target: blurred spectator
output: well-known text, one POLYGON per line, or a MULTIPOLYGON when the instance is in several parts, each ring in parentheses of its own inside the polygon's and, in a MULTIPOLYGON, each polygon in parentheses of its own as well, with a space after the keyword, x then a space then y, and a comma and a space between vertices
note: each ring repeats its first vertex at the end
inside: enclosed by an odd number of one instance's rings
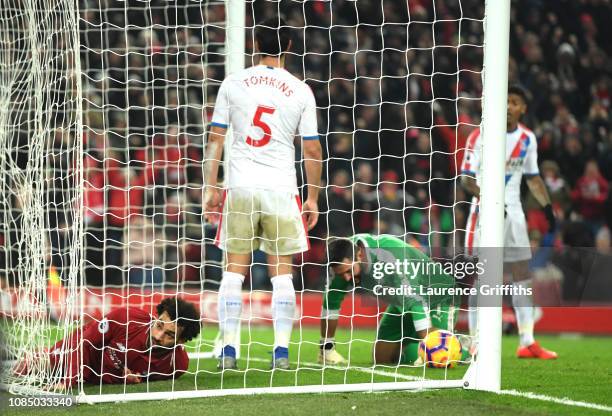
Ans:
MULTIPOLYGON (((282 2, 272 9, 267 2, 253 2, 247 17, 247 28, 278 9, 293 29, 294 49, 287 59, 288 71, 304 78, 313 90, 318 105, 322 139, 327 142, 329 186, 321 194, 321 221, 312 235, 321 238, 358 232, 385 232, 401 236, 410 233, 426 245, 462 244, 444 236, 465 227, 466 194, 456 184, 456 165, 461 162, 467 136, 480 123, 482 52, 482 19, 484 12, 482 1, 436 2, 421 1, 399 2, 335 2, 282 2), (461 48, 456 47, 457 20, 461 17, 461 48)), ((214 239, 214 225, 201 226, 202 149, 204 133, 220 81, 224 78, 224 5, 220 2, 169 3, 158 0, 130 4, 129 10, 80 0, 81 58, 83 70, 83 145, 86 150, 84 195, 86 280, 91 285, 120 284, 115 279, 129 260, 134 271, 127 279, 149 285, 159 284, 159 265, 169 272, 161 279, 199 280, 199 263, 214 239), (143 243, 137 252, 128 252, 128 234, 143 243)), ((524 84, 534 94, 524 123, 537 133, 540 168, 561 223, 572 210, 586 220, 593 234, 607 221, 612 226, 612 202, 607 181, 612 180, 611 69, 612 8, 609 3, 595 0, 547 2, 515 0, 512 5, 510 79, 524 84)), ((76 138, 59 127, 52 135, 52 150, 46 162, 49 173, 49 226, 59 235, 70 222, 61 207, 68 202, 62 190, 71 187, 67 151, 76 138)), ((22 233, 20 203, 12 196, 8 210, 10 253, 21 250, 17 236, 22 233)), ((538 217, 541 212, 532 199, 526 201, 534 245, 545 231, 538 217)), ((27 137, 18 137, 14 159, 25 170, 27 137)), ((247 35, 247 54, 252 50, 252 36, 247 35)), ((569 223, 580 232, 584 223, 569 223)), ((323 261, 320 254, 308 261, 323 261)), ((582 245, 595 243, 583 238, 582 245)))
POLYGON ((368 232, 374 229, 374 219, 377 215, 378 201, 378 196, 376 182, 371 164, 367 162, 361 162, 358 166, 355 175, 354 191, 355 199, 355 225, 358 232, 368 232))
POLYGON ((598 165, 595 160, 589 160, 586 165, 583 176, 579 178, 574 189, 572 191, 571 196, 576 206, 576 210, 591 228, 593 233, 597 233, 598 229, 603 225, 605 204, 608 197, 609 184, 600 173, 598 165))
MULTIPOLYGON (((150 186, 160 182, 158 178, 167 177, 169 172, 174 172, 171 163, 164 159, 167 153, 162 150, 156 152, 152 150, 143 153, 144 160, 132 160, 133 165, 123 162, 120 155, 113 151, 105 161, 105 168, 109 184, 107 213, 108 219, 107 240, 107 265, 121 267, 122 262, 121 258, 123 229, 130 219, 144 214, 145 202, 145 190, 150 186), (151 154, 152 160, 148 159, 151 154)), ((163 187, 155 187, 156 191, 163 187)))
POLYGON ((337 237, 343 237, 348 236, 354 233, 352 218, 353 203, 352 194, 352 187, 350 181, 349 173, 344 170, 338 170, 333 175, 330 184, 326 190, 327 200, 327 205, 324 209, 327 214, 326 222, 329 235, 337 237))
MULTIPOLYGON (((86 154, 83 161, 84 175, 84 180, 83 199, 85 236, 84 247, 84 263, 85 280, 88 285, 100 287, 105 285, 104 276, 104 261, 105 257, 104 236, 104 218, 106 211, 106 190, 104 186, 105 177, 102 165, 92 154, 86 154)), ((118 278, 113 281, 111 277, 108 282, 110 284, 121 284, 122 279, 118 278)), ((119 275, 117 272, 113 277, 119 275)))
POLYGON ((582 304, 603 303, 609 304, 612 300, 612 281, 610 278, 610 271, 612 268, 612 252, 609 227, 601 227, 597 233, 595 240, 595 249, 592 254, 593 262, 585 265, 588 272, 584 287, 582 299, 582 304))
MULTIPOLYGON (((382 182, 380 183, 379 200, 379 222, 378 226, 386 229, 385 233, 397 236, 403 238, 406 234, 405 211, 405 207, 414 204, 414 197, 405 193, 400 186, 399 175, 393 171, 385 171, 382 176, 382 182)), ((376 233, 384 233, 379 228, 376 233)))
POLYGON ((561 175, 560 167, 555 161, 544 161, 541 165, 541 174, 547 187, 551 200, 551 201, 555 208, 563 214, 568 212, 571 203, 568 185, 565 180, 561 175))
POLYGON ((347 172, 352 172, 353 154, 352 138, 350 134, 339 134, 334 136, 330 135, 330 137, 335 137, 331 144, 331 150, 329 166, 330 171, 334 172, 338 170, 343 170, 347 172))
POLYGON ((584 152, 583 145, 577 137, 572 135, 565 138, 560 154, 556 158, 559 165, 563 167, 563 171, 570 185, 573 186, 576 182, 582 171, 583 173, 586 162, 586 156, 584 152))
POLYGON ((206 252, 204 244, 204 223, 202 215, 202 183, 196 183, 188 187, 182 205, 185 211, 182 211, 183 231, 181 234, 180 247, 182 269, 180 269, 179 276, 179 280, 184 281, 199 282, 201 277, 199 264, 206 256, 206 252))
POLYGON ((151 289, 160 288, 164 282, 164 273, 161 267, 161 262, 163 258, 163 253, 159 244, 165 240, 155 233, 155 228, 151 222, 142 217, 132 217, 127 224, 123 239, 124 243, 124 258, 127 275, 127 284, 135 286, 139 286, 145 289, 151 289))
POLYGON ((99 162, 92 156, 86 154, 83 161, 84 177, 83 201, 84 209, 84 222, 86 225, 92 223, 99 224, 103 221, 105 210, 105 202, 104 173, 99 162))

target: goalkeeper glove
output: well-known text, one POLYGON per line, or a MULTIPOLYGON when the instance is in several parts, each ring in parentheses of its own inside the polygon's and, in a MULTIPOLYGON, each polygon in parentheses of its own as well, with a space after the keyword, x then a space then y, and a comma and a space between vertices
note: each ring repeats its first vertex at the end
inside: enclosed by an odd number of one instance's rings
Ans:
POLYGON ((328 341, 326 342, 322 341, 320 345, 318 360, 319 364, 326 365, 341 365, 346 363, 346 361, 335 349, 335 345, 333 341, 328 341))

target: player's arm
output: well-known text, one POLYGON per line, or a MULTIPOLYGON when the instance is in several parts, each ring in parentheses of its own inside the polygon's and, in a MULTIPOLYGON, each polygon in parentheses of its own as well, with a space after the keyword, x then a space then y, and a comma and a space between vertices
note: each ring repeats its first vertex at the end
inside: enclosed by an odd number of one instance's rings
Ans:
POLYGON ((214 125, 210 127, 205 153, 204 177, 205 183, 205 194, 204 203, 206 212, 215 212, 221 201, 220 193, 217 184, 217 179, 224 145, 225 137, 227 129, 218 125, 214 125))
POLYGON ((206 144, 204 166, 204 181, 205 187, 204 206, 205 212, 216 212, 218 207, 221 203, 221 199, 220 190, 217 186, 217 179, 223 151, 225 138, 230 119, 230 109, 228 91, 228 82, 227 78, 221 85, 218 92, 214 110, 206 144))
POLYGON ((316 225, 318 218, 318 197, 321 183, 322 161, 322 148, 319 139, 317 124, 316 102, 312 91, 305 85, 305 102, 298 129, 299 133, 302 137, 303 147, 304 166, 306 171, 306 179, 308 187, 308 193, 307 198, 303 206, 303 213, 305 217, 308 230, 312 229, 316 225))
POLYGON ((555 227, 555 218, 552 207, 550 197, 545 184, 539 173, 537 158, 537 142, 534 135, 531 139, 523 167, 523 175, 525 176, 528 187, 531 193, 538 202, 543 207, 549 226, 549 230, 553 230, 555 227))
POLYGON ((551 205, 550 198, 545 184, 543 180, 540 175, 534 175, 527 178, 526 181, 529 189, 531 193, 541 206, 544 207, 551 205))
POLYGON ((466 191, 477 198, 481 197, 480 196, 480 188, 477 184, 475 177, 464 175, 461 178, 461 184, 466 191))
POLYGON ((340 276, 333 276, 326 286, 323 298, 322 310, 320 324, 320 332, 321 338, 320 343, 319 362, 330 364, 340 364, 345 362, 344 358, 335 351, 335 335, 338 324, 339 313, 340 309, 350 285, 351 284, 340 276))
MULTIPOLYGON (((111 312, 99 321, 93 321, 83 327, 76 330, 69 336, 58 342, 51 350, 49 356, 52 368, 59 365, 64 367, 59 370, 63 376, 63 386, 67 388, 73 386, 80 377, 87 381, 89 374, 91 370, 88 366, 88 358, 89 354, 84 353, 82 358, 83 362, 83 374, 80 374, 80 351, 79 344, 82 340, 83 346, 83 350, 93 350, 101 354, 104 346, 109 344, 112 340, 117 326, 124 322, 126 313, 124 307, 111 312)), ((102 374, 102 383, 116 383, 120 380, 115 376, 108 374, 102 374)))
POLYGON ((543 208, 549 225, 549 230, 555 229, 555 224, 556 222, 551 202, 550 197, 545 184, 543 180, 539 174, 528 177, 526 180, 528 187, 531 193, 538 202, 543 208))
POLYGON ((305 140, 303 145, 304 161, 308 186, 308 195, 303 207, 304 214, 306 215, 306 219, 308 230, 312 229, 316 225, 318 218, 318 197, 321 183, 322 161, 322 148, 318 139, 314 140, 305 140))
POLYGON ((476 180, 476 175, 479 169, 480 165, 481 142, 479 129, 475 129, 470 135, 467 140, 467 144, 464 155, 464 158, 461 165, 461 183, 466 191, 477 198, 480 198, 480 189, 476 180))

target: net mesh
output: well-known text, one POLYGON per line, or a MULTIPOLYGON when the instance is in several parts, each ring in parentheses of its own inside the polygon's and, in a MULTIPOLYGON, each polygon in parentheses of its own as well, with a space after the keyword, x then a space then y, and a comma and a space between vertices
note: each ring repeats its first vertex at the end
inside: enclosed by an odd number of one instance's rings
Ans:
MULTIPOLYGON (((457 182, 467 134, 480 123, 484 4, 477 0, 448 1, 251 1, 246 3, 246 67, 259 62, 253 52, 255 23, 280 12, 286 19, 294 44, 286 59, 287 70, 310 85, 315 96, 325 163, 319 222, 310 234, 311 250, 295 258, 294 284, 298 293, 298 308, 291 346, 292 371, 280 373, 269 369, 272 336, 270 304, 271 288, 264 254, 256 251, 245 288, 241 348, 242 364, 239 372, 217 370, 212 351, 217 330, 216 295, 221 278, 222 254, 214 245, 218 222, 202 220, 204 142, 218 89, 225 76, 226 3, 222 1, 139 1, 109 2, 80 1, 78 13, 69 1, 4 1, 0 17, 2 31, 0 121, 4 255, 3 291, 8 358, 20 361, 26 354, 38 354, 85 322, 99 323, 107 312, 129 305, 153 313, 163 297, 178 295, 198 304, 203 320, 203 333, 185 347, 192 357, 186 376, 169 382, 145 383, 147 391, 284 386, 461 378, 463 370, 428 370, 422 365, 373 365, 371 358, 378 319, 386 306, 352 288, 340 314, 336 348, 350 362, 346 367, 318 366, 320 305, 327 273, 325 243, 332 237, 364 233, 395 235, 435 256, 462 245, 468 202, 457 182), (16 300, 28 299, 26 313, 16 300)), ((42 367, 25 377, 8 377, 20 385, 49 384, 50 370, 43 359, 32 361, 42 367)), ((113 387, 100 382, 83 386, 87 395, 128 392, 125 376, 113 387)), ((296 145, 299 192, 306 193, 301 144, 296 145)))
POLYGON ((0 16, 2 50, 0 54, 0 145, 2 234, 3 240, 1 282, 3 307, 2 315, 9 318, 2 321, 3 345, 2 358, 16 359, 28 364, 29 370, 23 377, 14 378, 10 371, 3 372, 3 381, 12 380, 14 387, 35 388, 45 384, 51 388, 58 375, 45 360, 36 359, 53 344, 57 333, 63 333, 70 327, 79 308, 78 286, 81 245, 81 219, 78 214, 81 197, 81 162, 80 155, 81 113, 77 18, 75 7, 69 2, 29 1, 2 1, 0 16))

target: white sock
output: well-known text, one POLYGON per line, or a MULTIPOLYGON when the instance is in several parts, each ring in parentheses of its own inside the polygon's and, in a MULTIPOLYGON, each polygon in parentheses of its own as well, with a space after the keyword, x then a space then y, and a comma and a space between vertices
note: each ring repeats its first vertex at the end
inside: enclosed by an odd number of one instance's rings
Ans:
MULTIPOLYGON (((477 332, 478 312, 477 308, 478 300, 478 295, 473 294, 468 296, 468 315, 469 333, 472 337, 476 336, 477 332)), ((474 287, 479 287, 476 283, 474 287)))
POLYGON ((242 285, 244 280, 244 276, 236 273, 224 271, 218 294, 218 312, 219 326, 223 342, 223 346, 229 345, 237 349, 236 340, 236 335, 240 321, 242 305, 242 285))
MULTIPOLYGON (((529 346, 535 342, 534 335, 534 310, 532 298, 530 295, 523 295, 515 293, 512 297, 513 306, 515 311, 520 341, 520 346, 529 346)), ((515 291, 522 290, 524 293, 531 285, 531 280, 524 280, 522 281, 514 282, 515 291)))
POLYGON ((273 290, 272 299, 272 313, 274 324, 274 331, 275 337, 274 348, 279 347, 288 348, 295 314, 296 302, 296 298, 295 291, 292 280, 292 275, 291 274, 281 275, 271 278, 273 290))

